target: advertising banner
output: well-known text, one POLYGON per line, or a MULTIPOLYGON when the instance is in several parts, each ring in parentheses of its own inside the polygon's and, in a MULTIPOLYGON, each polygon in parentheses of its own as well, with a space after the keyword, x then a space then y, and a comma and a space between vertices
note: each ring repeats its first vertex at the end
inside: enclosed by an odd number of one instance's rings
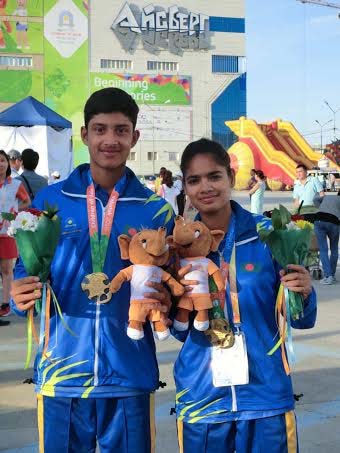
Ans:
POLYGON ((90 73, 90 88, 91 92, 108 87, 114 87, 122 89, 131 95, 138 104, 161 105, 191 105, 191 81, 190 77, 186 77, 175 75, 157 75, 133 74, 99 73, 90 73))

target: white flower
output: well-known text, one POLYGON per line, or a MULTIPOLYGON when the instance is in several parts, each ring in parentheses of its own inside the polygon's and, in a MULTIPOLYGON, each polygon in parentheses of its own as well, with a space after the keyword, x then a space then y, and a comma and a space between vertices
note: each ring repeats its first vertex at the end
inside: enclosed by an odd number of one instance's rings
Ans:
POLYGON ((292 221, 287 224, 286 225, 287 230, 300 230, 300 229, 295 222, 292 221))
POLYGON ((6 233, 10 236, 15 236, 15 235, 19 229, 25 231, 31 231, 33 232, 37 230, 38 225, 39 221, 39 217, 32 214, 33 213, 22 211, 17 215, 16 219, 10 222, 10 225, 6 233))

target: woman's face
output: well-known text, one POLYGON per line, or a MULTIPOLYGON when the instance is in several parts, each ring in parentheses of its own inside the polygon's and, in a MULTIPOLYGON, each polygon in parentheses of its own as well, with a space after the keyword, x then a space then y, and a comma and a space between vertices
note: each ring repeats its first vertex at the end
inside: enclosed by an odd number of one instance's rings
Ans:
POLYGON ((234 178, 230 178, 227 173, 225 167, 217 163, 211 154, 199 154, 191 160, 186 172, 184 183, 186 192, 195 208, 202 214, 213 214, 225 208, 230 203, 231 190, 234 183, 234 178))
POLYGON ((4 177, 5 176, 8 168, 8 164, 9 165, 7 160, 4 155, 0 154, 0 176, 4 177))

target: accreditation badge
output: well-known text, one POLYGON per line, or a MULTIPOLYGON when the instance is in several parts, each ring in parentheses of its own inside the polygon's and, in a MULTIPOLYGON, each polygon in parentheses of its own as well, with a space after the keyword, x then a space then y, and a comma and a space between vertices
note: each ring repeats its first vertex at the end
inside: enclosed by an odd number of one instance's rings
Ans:
POLYGON ((249 383, 249 369, 247 351, 245 337, 243 332, 235 334, 233 347, 226 348, 212 347, 212 360, 211 365, 213 380, 213 385, 216 387, 244 385, 249 383))

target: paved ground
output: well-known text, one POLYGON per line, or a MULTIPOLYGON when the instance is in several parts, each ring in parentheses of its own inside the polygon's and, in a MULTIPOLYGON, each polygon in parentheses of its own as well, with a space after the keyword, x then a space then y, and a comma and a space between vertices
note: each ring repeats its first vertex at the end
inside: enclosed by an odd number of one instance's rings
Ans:
MULTIPOLYGON (((303 393, 304 397, 297 405, 297 410, 300 438, 300 451, 304 453, 317 453, 322 452, 335 453, 340 451, 340 309, 340 283, 332 286, 323 286, 315 281, 315 285, 319 298, 319 309, 317 326, 311 331, 294 331, 295 347, 298 359, 294 374, 295 394, 303 393)), ((0 329, 0 451, 8 453, 37 453, 37 441, 35 403, 32 385, 22 384, 24 379, 31 376, 31 371, 23 371, 25 352, 25 326, 23 321, 11 315, 11 325, 0 329)), ((156 402, 157 430, 157 451, 164 453, 177 452, 176 442, 175 417, 169 415, 174 399, 174 386, 172 376, 172 365, 177 355, 180 345, 175 339, 162 343, 158 343, 158 355, 160 366, 161 380, 167 382, 167 387, 157 393, 156 402)), ((291 194, 281 193, 266 193, 265 209, 270 209, 279 202, 289 206, 291 194)), ((248 203, 247 194, 243 193, 234 195, 245 207, 248 203)), ((338 280, 340 280, 340 270, 338 269, 338 280)))

